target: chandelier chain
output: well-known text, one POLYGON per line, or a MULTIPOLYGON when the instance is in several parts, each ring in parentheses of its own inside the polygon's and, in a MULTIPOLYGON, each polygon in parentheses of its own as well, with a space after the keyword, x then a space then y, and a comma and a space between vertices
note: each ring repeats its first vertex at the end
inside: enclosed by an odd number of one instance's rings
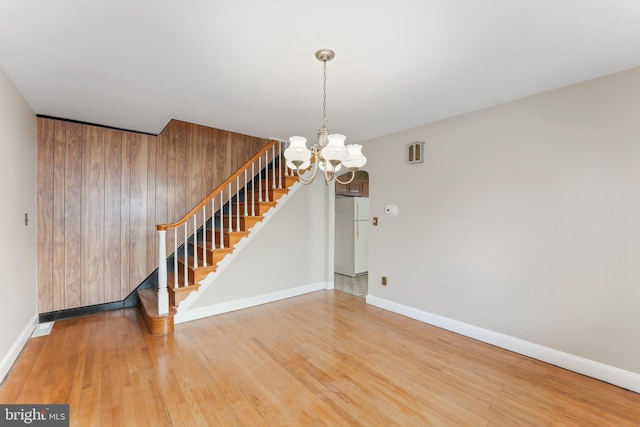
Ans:
POLYGON ((322 129, 326 129, 326 75, 326 66, 327 61, 325 59, 323 62, 323 108, 322 125, 322 129))

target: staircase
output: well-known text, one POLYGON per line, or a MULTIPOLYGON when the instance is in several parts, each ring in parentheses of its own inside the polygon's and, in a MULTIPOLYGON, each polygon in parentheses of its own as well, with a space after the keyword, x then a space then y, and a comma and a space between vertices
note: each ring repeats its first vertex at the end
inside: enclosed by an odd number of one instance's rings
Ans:
POLYGON ((138 291, 139 306, 151 335, 163 335, 172 333, 174 326, 173 316, 178 312, 180 304, 192 293, 199 289, 201 281, 216 270, 217 266, 225 257, 232 256, 235 246, 251 233, 251 229, 262 220, 267 212, 276 206, 281 197, 287 194, 292 186, 300 179, 280 161, 286 144, 279 141, 272 141, 241 167, 180 220, 174 223, 158 225, 159 247, 158 288, 138 291), (171 247, 172 256, 167 257, 167 244, 171 247))

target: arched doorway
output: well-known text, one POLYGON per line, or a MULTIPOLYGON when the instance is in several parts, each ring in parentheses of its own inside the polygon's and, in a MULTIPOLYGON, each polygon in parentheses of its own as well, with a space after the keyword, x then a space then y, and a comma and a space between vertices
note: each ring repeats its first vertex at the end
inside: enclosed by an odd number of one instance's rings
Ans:
POLYGON ((369 203, 369 174, 365 171, 357 171, 352 182, 348 184, 341 184, 336 182, 335 229, 334 264, 335 268, 334 281, 334 289, 346 292, 364 299, 368 293, 368 239, 370 226, 369 203))

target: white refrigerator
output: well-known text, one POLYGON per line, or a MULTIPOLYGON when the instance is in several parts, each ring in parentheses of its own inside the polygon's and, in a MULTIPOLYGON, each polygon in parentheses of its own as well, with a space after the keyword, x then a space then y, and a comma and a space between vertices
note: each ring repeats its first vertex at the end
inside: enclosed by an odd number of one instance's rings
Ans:
POLYGON ((345 275, 353 276, 368 272, 369 210, 369 199, 366 197, 338 197, 335 202, 335 244, 334 248, 335 260, 335 272, 345 275))

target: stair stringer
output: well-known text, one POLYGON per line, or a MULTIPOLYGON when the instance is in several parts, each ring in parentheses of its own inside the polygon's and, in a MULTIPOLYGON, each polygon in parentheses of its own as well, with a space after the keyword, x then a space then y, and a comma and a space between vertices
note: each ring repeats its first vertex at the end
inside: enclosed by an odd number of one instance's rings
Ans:
POLYGON ((205 294, 218 278, 237 258, 243 251, 259 234, 262 230, 280 211, 292 198, 303 185, 299 181, 290 187, 288 193, 278 200, 275 207, 266 212, 262 221, 256 224, 250 231, 249 235, 236 244, 233 252, 218 263, 216 271, 208 274, 204 279, 199 282, 200 286, 198 290, 190 293, 187 298, 180 303, 174 318, 176 324, 211 316, 238 309, 252 306, 313 291, 333 288, 333 282, 322 281, 309 285, 301 286, 297 288, 276 292, 267 296, 244 298, 240 301, 225 305, 228 309, 219 310, 219 309, 212 310, 200 308, 192 309, 193 305, 205 294))

